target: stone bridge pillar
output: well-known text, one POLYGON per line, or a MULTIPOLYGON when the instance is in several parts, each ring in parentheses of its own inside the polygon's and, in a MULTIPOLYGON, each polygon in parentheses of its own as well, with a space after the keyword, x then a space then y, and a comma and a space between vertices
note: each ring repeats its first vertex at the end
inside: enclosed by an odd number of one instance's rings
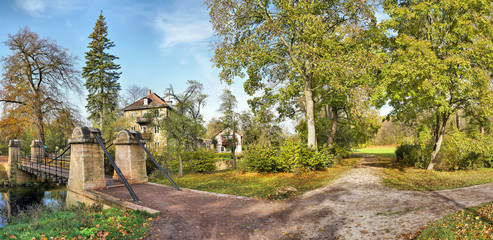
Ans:
POLYGON ((6 166, 6 171, 8 176, 9 184, 14 185, 22 184, 27 182, 27 181, 31 179, 29 174, 21 170, 17 167, 18 163, 22 160, 20 144, 20 140, 10 140, 9 143, 9 148, 8 163, 6 166))
POLYGON ((106 187, 106 184, 104 176, 104 154, 97 141, 90 131, 88 127, 78 127, 74 129, 71 140, 69 138, 69 144, 71 144, 70 169, 70 173, 68 183, 68 191, 79 191, 102 188, 106 187))
POLYGON ((44 161, 44 144, 39 140, 33 140, 31 143, 30 148, 31 146, 31 160, 37 163, 40 163, 44 161))
MULTIPOLYGON (((146 169, 146 157, 144 151, 139 144, 133 137, 131 133, 127 130, 123 130, 118 133, 115 141, 113 142, 115 146, 115 162, 127 180, 130 184, 143 183, 147 183, 148 179, 146 169)), ((119 176, 115 172, 113 176, 113 180, 119 180, 119 176)))

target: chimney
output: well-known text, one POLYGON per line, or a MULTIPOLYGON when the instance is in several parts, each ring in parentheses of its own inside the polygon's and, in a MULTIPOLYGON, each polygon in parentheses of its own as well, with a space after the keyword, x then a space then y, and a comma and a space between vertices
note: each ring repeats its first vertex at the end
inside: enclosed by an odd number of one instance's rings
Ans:
POLYGON ((151 90, 148 90, 148 95, 152 94, 151 93, 151 90))

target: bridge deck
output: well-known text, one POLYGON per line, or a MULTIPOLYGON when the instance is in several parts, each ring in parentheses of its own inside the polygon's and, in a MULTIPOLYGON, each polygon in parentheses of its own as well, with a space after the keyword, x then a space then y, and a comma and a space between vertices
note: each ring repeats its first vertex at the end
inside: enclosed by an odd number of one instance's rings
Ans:
POLYGON ((47 165, 42 164, 38 164, 20 163, 19 168, 23 170, 31 173, 36 175, 46 177, 54 180, 66 182, 68 180, 69 176, 69 169, 65 168, 63 168, 47 165))

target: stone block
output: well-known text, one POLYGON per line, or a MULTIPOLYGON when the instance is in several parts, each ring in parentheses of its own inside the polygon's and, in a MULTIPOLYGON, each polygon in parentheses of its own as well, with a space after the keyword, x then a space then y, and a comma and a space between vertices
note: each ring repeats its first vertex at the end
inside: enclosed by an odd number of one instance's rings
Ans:
MULTIPOLYGON (((114 140, 115 150, 115 162, 118 167, 127 180, 130 184, 143 183, 147 183, 148 179, 146 169, 146 156, 144 151, 139 144, 133 137, 131 133, 127 130, 123 130, 118 133, 115 142, 114 140)), ((119 180, 119 175, 115 172, 113 176, 113 180, 119 180)))
POLYGON ((103 151, 90 131, 88 127, 78 127, 73 130, 72 138, 68 140, 71 145, 70 170, 70 174, 68 182, 68 188, 77 191, 82 190, 97 189, 106 187, 106 184, 104 176, 104 155, 103 151))

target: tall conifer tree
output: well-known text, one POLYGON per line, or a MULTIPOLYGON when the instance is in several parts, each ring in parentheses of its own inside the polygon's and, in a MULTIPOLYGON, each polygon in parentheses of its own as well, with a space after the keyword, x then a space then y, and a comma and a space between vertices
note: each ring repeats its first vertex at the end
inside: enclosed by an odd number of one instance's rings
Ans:
POLYGON ((118 94, 121 87, 118 81, 121 74, 118 70, 120 69, 120 65, 113 62, 117 57, 106 52, 116 45, 108 39, 107 26, 101 10, 101 13, 95 25, 94 30, 89 37, 92 41, 88 45, 89 50, 86 54, 86 65, 83 69, 82 75, 86 80, 84 85, 88 91, 87 102, 86 108, 90 114, 89 119, 97 123, 103 133, 104 131, 105 121, 105 117, 114 116, 113 112, 117 106, 118 94))

